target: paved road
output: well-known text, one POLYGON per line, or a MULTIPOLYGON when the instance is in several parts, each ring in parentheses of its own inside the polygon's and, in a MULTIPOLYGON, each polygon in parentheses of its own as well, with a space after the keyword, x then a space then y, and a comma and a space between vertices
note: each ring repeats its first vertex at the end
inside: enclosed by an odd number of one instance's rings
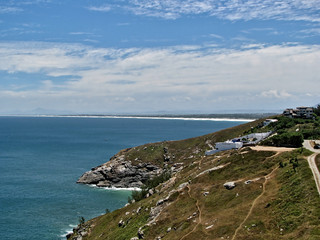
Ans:
POLYGON ((316 184, 319 195, 320 195, 320 176, 319 169, 317 167, 315 160, 316 156, 320 153, 320 149, 315 149, 311 147, 310 142, 309 140, 305 140, 303 146, 309 150, 315 153, 311 155, 308 158, 309 167, 311 168, 316 184))

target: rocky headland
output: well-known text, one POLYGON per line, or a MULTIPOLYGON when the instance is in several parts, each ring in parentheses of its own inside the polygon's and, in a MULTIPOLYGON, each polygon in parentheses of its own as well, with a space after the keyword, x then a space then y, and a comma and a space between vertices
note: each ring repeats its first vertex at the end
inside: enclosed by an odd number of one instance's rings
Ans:
POLYGON ((175 156, 170 154, 167 147, 162 147, 162 143, 158 149, 151 148, 146 145, 141 149, 126 149, 111 157, 109 161, 86 172, 78 179, 77 183, 97 185, 97 187, 118 188, 141 188, 146 181, 160 175, 165 171, 169 170, 172 172, 178 172, 181 164, 171 164, 175 156), (142 160, 138 158, 132 159, 130 157, 130 151, 139 151, 144 152, 152 151, 150 152, 159 151, 159 156, 158 161, 155 163, 146 159, 142 160))
POLYGON ((77 183, 89 184, 93 184, 99 187, 130 188, 140 188, 144 182, 153 177, 162 173, 163 169, 153 164, 144 162, 133 165, 131 161, 126 159, 125 155, 114 155, 110 160, 110 161, 97 167, 96 167, 85 173, 78 179, 77 183))

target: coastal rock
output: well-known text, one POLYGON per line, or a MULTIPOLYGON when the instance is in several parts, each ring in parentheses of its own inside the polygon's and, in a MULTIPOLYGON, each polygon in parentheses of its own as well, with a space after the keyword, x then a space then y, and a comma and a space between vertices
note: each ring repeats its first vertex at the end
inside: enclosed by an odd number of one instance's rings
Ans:
POLYGON ((235 182, 228 182, 223 185, 226 189, 230 190, 234 188, 235 188, 236 185, 235 182))
POLYGON ((124 225, 124 221, 121 219, 118 224, 119 227, 122 227, 124 225))
POLYGON ((92 169, 84 174, 78 179, 77 183, 88 184, 93 184, 99 187, 118 188, 140 188, 143 184, 143 182, 149 179, 162 173, 163 169, 157 166, 150 163, 139 163, 138 165, 134 165, 129 161, 126 160, 124 155, 116 155, 111 158, 109 162, 92 169))
POLYGON ((138 229, 138 238, 140 239, 144 239, 144 233, 141 227, 138 229))

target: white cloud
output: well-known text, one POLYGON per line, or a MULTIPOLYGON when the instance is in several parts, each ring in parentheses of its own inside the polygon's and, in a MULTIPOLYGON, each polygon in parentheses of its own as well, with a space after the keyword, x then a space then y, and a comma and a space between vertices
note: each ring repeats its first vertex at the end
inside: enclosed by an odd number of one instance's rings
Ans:
POLYGON ((237 106, 242 109, 246 107, 275 105, 284 104, 289 101, 307 99, 314 102, 314 96, 320 96, 320 89, 315 87, 319 75, 320 45, 301 46, 295 45, 281 45, 269 46, 257 45, 245 47, 240 50, 230 49, 202 48, 198 46, 182 46, 152 49, 148 48, 115 49, 86 47, 82 45, 16 42, 18 43, 0 43, 0 71, 9 73, 23 75, 23 73, 43 75, 43 80, 35 87, 30 87, 37 84, 28 78, 20 77, 21 84, 30 88, 19 89, 0 84, 0 108, 12 105, 19 106, 19 102, 23 101, 23 106, 27 105, 45 108, 48 104, 57 108, 74 109, 84 112, 90 110, 108 111, 154 109, 160 110, 167 109, 209 109, 230 108, 237 106), (66 79, 61 82, 60 77, 66 79))
POLYGON ((16 7, 4 6, 0 6, 0 14, 4 14, 13 13, 22 12, 23 10, 23 9, 16 7))
POLYGON ((97 7, 95 6, 91 6, 87 8, 92 11, 104 12, 108 12, 112 9, 111 6, 107 5, 103 5, 101 6, 97 7))
MULTIPOLYGON (((129 0, 121 5, 117 2, 112 5, 116 8, 123 8, 132 12, 137 15, 143 15, 168 19, 175 19, 184 15, 205 14, 215 16, 222 19, 226 19, 234 21, 239 20, 264 19, 291 20, 318 22, 320 21, 319 13, 320 7, 320 2, 317 0, 285 0, 281 1, 275 0, 268 1, 262 0, 246 0, 242 1, 234 0, 224 0, 220 1, 212 0, 186 0, 182 1, 178 0, 129 0)), ((111 2, 110 5, 98 7, 91 7, 90 10, 103 11, 109 11, 111 8, 111 2)))
POLYGON ((268 91, 263 91, 261 94, 261 96, 269 98, 271 97, 272 98, 288 98, 292 96, 293 95, 284 90, 279 91, 277 90, 270 90, 268 91))

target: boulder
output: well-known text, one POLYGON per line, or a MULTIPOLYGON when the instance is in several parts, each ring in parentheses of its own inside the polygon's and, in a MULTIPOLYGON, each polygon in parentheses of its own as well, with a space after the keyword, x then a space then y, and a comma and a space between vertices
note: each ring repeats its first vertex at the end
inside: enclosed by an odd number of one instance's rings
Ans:
POLYGON ((81 176, 77 182, 78 183, 86 183, 95 184, 105 179, 103 174, 101 172, 94 170, 93 172, 92 170, 90 171, 85 173, 81 176))
POLYGON ((142 229, 142 228, 141 226, 138 230, 138 238, 140 239, 144 239, 144 233, 142 229))
POLYGON ((230 190, 236 187, 236 186, 235 182, 228 182, 223 185, 226 189, 230 190))
POLYGON ((121 219, 118 224, 119 227, 122 227, 124 225, 124 221, 121 219))

